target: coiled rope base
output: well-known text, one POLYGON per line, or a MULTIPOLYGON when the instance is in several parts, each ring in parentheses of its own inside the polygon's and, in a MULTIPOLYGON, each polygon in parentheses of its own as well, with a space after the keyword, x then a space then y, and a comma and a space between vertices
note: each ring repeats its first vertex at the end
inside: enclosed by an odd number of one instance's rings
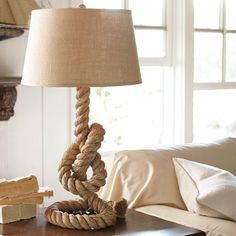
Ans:
POLYGON ((45 216, 48 221, 53 224, 64 228, 77 229, 92 230, 105 228, 114 225, 117 217, 124 217, 127 209, 127 203, 125 199, 123 199, 119 202, 107 202, 99 198, 96 193, 101 187, 105 185, 107 175, 104 162, 101 160, 101 156, 97 151, 100 147, 104 137, 105 131, 101 125, 97 124, 88 125, 89 119, 89 102, 90 88, 78 87, 76 95, 76 114, 75 131, 76 141, 68 148, 64 154, 58 169, 60 182, 65 189, 70 192, 81 197, 81 199, 67 201, 57 202, 48 207, 45 213, 45 216), (93 174, 91 178, 87 179, 86 173, 90 165, 93 171, 93 174), (77 212, 83 212, 86 211, 90 211, 96 213, 91 215, 77 214, 77 212))

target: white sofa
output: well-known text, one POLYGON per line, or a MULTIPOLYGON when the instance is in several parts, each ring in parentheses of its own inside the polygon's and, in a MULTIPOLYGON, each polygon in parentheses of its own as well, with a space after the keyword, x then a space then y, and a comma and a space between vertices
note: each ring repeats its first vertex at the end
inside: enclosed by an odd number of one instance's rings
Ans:
POLYGON ((105 159, 108 172, 107 184, 100 190, 99 194, 103 199, 117 201, 123 197, 127 199, 129 208, 134 208, 138 211, 181 224, 201 230, 205 232, 207 236, 236 236, 236 222, 227 220, 203 216, 187 211, 186 207, 180 194, 172 160, 173 157, 178 157, 214 166, 231 172, 236 176, 236 138, 229 138, 216 141, 210 144, 189 144, 180 146, 162 147, 155 150, 142 150, 122 151, 117 153, 111 157, 105 159))

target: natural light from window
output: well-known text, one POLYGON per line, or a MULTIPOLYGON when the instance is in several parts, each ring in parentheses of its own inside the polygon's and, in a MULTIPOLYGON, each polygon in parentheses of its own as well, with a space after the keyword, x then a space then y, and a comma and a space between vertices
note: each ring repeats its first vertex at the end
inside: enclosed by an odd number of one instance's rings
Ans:
POLYGON ((119 87, 101 88, 93 88, 91 96, 91 122, 98 122, 102 124, 107 132, 101 150, 105 151, 112 150, 143 148, 154 148, 162 141, 163 113, 163 69, 156 67, 142 67, 141 72, 142 72, 143 84, 141 85, 136 85, 119 87))
POLYGON ((211 91, 196 91, 194 95, 194 111, 195 123, 194 131, 195 137, 195 141, 209 141, 224 137, 232 136, 236 136, 236 109, 232 109, 232 101, 236 101, 236 90, 213 90, 211 91))
POLYGON ((198 88, 194 93, 194 116, 194 141, 208 141, 229 136, 236 136, 236 113, 233 104, 236 98, 236 84, 231 82, 236 82, 236 13, 235 15, 236 4, 236 0, 194 0, 194 24, 195 28, 194 45, 194 81, 198 88), (199 89, 199 84, 202 87, 199 89))

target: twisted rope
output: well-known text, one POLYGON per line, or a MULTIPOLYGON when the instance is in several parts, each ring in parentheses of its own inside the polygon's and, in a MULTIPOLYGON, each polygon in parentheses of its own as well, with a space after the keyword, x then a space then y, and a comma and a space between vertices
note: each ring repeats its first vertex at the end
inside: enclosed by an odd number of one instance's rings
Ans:
POLYGON ((89 126, 89 102, 90 88, 85 88, 79 87, 77 89, 76 100, 76 116, 75 129, 74 133, 76 137, 75 142, 71 144, 64 154, 58 169, 60 182, 66 190, 76 195, 80 195, 83 199, 76 200, 57 202, 48 207, 45 213, 45 216, 50 223, 66 228, 75 229, 83 229, 87 230, 92 229, 99 229, 114 225, 116 221, 116 217, 124 217, 127 207, 127 203, 124 199, 119 202, 106 202, 98 197, 96 193, 106 182, 107 173, 105 169, 105 165, 101 158, 100 154, 97 152, 100 147, 105 135, 105 131, 101 125, 96 123, 89 126), (95 211, 96 215, 88 215, 74 214, 78 211, 85 211, 90 210, 95 211), (86 172, 91 165, 93 172, 91 179, 87 179, 86 172))

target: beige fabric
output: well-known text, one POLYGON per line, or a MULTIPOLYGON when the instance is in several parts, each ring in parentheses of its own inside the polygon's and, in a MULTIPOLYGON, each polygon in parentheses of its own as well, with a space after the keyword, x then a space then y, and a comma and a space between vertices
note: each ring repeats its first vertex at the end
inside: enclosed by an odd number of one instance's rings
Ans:
POLYGON ((3 24, 11 24, 26 28, 28 27, 29 18, 30 18, 31 11, 35 9, 39 9, 39 7, 34 0, 0 0, 0 23, 3 24))
POLYGON ((9 5, 13 14, 16 25, 19 26, 26 28, 28 28, 28 24, 30 20, 31 11, 37 9, 39 9, 39 7, 35 1, 33 0, 8 0, 9 5))
POLYGON ((230 173, 221 169, 195 162, 187 160, 180 158, 173 158, 175 168, 181 195, 189 211, 191 211, 203 215, 236 220, 236 206, 235 202, 236 198, 236 177, 230 173))
POLYGON ((172 159, 173 157, 180 156, 186 159, 193 160, 218 167, 229 171, 236 175, 236 138, 227 138, 215 142, 211 144, 189 145, 167 147, 163 147, 156 150, 146 150, 124 151, 115 154, 113 158, 108 160, 106 164, 108 172, 107 184, 101 190, 99 194, 103 199, 116 201, 123 197, 127 199, 129 208, 155 204, 163 204, 180 208, 187 209, 181 197, 179 190, 172 159))
POLYGON ((16 24, 13 16, 12 13, 11 9, 7 0, 0 0, 0 23, 3 24, 16 24))
POLYGON ((105 10, 99 9, 69 8, 67 9, 50 9, 36 10, 32 12, 28 42, 22 80, 22 84, 27 85, 66 87, 117 86, 141 83, 141 79, 135 40, 131 12, 128 10, 105 10))
POLYGON ((149 205, 151 206, 147 206, 136 209, 138 211, 154 216, 170 221, 190 227, 198 229, 203 231, 207 233, 207 236, 235 236, 236 234, 236 223, 232 221, 203 216, 200 216, 194 213, 183 210, 170 207, 166 206, 156 205, 149 205))
POLYGON ((123 197, 127 199, 129 208, 153 204, 163 204, 185 208, 184 204, 181 197, 178 192, 178 187, 175 178, 175 173, 169 173, 173 176, 163 176, 163 171, 169 168, 165 158, 157 158, 156 151, 130 151, 120 152, 115 155, 112 165, 107 167, 108 173, 107 183, 102 189, 99 194, 102 199, 116 201, 123 197), (170 182, 174 179, 174 183, 170 182))

